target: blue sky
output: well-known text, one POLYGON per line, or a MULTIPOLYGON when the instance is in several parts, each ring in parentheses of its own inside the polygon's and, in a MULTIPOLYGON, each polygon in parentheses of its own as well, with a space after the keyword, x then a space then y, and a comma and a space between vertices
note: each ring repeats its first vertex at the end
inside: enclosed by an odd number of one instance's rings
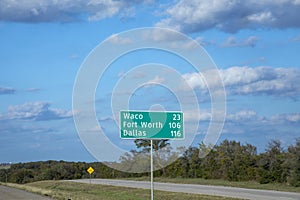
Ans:
MULTIPOLYGON (((230 0, 198 1, 194 0, 168 1, 160 1, 146 0, 142 1, 84 0, 71 1, 22 0, 17 2, 12 0, 0 0, 0 158, 0 162, 17 162, 56 159, 54 160, 72 160, 95 161, 94 157, 89 153, 81 142, 74 125, 72 107, 72 99, 73 85, 78 71, 84 60, 99 43, 115 34, 135 28, 150 27, 162 27, 175 29, 194 39, 202 45, 218 67, 227 92, 227 115, 220 141, 226 138, 256 145, 259 151, 263 151, 270 140, 279 139, 285 148, 294 142, 300 135, 300 61, 299 57, 300 47, 300 0, 246 1, 230 0)), ((97 89, 95 105, 99 122, 115 144, 122 144, 109 106, 112 90, 120 77, 132 67, 146 63, 153 62, 164 64, 179 70, 190 85, 196 90, 205 89, 196 71, 191 71, 185 62, 167 53, 148 50, 125 56, 116 61, 100 82, 97 89)), ((174 96, 160 87, 147 87, 137 90, 130 102, 131 109, 147 109, 154 104, 162 104, 168 109, 178 109, 178 102, 174 100, 174 96), (149 93, 153 94, 149 98, 145 98, 149 93)), ((199 95, 203 100, 198 104, 203 108, 198 119, 199 123, 198 139, 200 143, 210 118, 210 107, 204 96, 199 95)), ((115 40, 123 46, 125 41, 115 40)))

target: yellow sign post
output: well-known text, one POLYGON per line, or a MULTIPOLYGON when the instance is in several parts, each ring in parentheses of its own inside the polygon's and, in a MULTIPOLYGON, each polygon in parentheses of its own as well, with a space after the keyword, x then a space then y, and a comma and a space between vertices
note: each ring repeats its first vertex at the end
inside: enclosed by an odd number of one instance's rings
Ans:
POLYGON ((87 170, 87 171, 90 175, 90 185, 91 183, 91 175, 94 171, 95 170, 91 167, 90 166, 87 170))
POLYGON ((88 173, 91 174, 95 171, 94 170, 92 167, 89 167, 87 170, 88 173))

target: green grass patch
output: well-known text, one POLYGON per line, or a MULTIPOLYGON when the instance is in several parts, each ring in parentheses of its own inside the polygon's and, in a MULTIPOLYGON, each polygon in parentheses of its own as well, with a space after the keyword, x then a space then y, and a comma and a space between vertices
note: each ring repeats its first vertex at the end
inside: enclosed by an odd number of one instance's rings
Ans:
MULTIPOLYGON (((300 193, 300 187, 295 187, 285 184, 281 183, 277 183, 261 184, 257 182, 253 181, 239 181, 241 182, 234 181, 230 181, 218 179, 211 179, 191 178, 164 178, 158 177, 153 179, 156 182, 174 183, 191 184, 208 185, 223 186, 236 187, 252 189, 259 189, 270 190, 281 191, 292 192, 296 192, 300 193)), ((141 177, 139 178, 135 178, 125 179, 127 180, 148 181, 149 181, 149 177, 141 177)))
MULTIPOLYGON (((16 187, 25 190, 45 195, 60 200, 65 200, 69 199, 74 200, 150 200, 150 190, 111 186, 91 184, 70 182, 62 181, 41 181, 23 185, 15 184, 9 184, 9 186, 16 187)), ((237 200, 236 198, 232 198, 222 197, 203 195, 193 194, 179 193, 159 191, 155 191, 155 200, 180 200, 184 199, 195 200, 237 200)))

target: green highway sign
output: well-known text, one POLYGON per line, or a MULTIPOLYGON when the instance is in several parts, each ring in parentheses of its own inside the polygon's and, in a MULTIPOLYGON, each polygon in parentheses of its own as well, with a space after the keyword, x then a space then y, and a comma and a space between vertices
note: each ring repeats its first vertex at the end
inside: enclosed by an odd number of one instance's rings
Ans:
POLYGON ((161 112, 154 111, 148 112, 150 111, 120 111, 120 138, 123 139, 184 139, 183 114, 182 112, 173 111, 161 112))

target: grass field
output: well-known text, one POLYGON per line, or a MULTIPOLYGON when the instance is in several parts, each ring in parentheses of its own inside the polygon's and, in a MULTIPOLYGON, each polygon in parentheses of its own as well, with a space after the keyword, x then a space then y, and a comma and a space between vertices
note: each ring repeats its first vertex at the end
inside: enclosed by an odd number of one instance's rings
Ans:
MULTIPOLYGON (((68 199, 75 200, 87 199, 94 200, 146 200, 150 199, 150 190, 121 187, 88 184, 71 182, 57 181, 42 181, 38 182, 30 183, 22 185, 8 183, 8 186, 14 187, 52 197, 59 200, 66 200, 68 199)), ((283 184, 260 184, 256 182, 233 182, 222 180, 189 179, 183 178, 155 178, 155 182, 162 182, 181 183, 190 184, 213 185, 218 185, 236 187, 259 189, 263 189, 296 192, 300 192, 300 187, 297 188, 283 184)), ((196 200, 232 200, 235 198, 229 198, 203 195, 180 193, 176 193, 160 191, 155 191, 155 200, 179 200, 183 199, 196 200)), ((143 177, 139 178, 134 178, 129 180, 139 180, 148 181, 149 177, 143 177)))
MULTIPOLYGON (((150 190, 121 187, 98 185, 79 183, 59 181, 41 181, 22 185, 16 184, 8 184, 8 186, 14 187, 36 193, 52 197, 59 200, 65 200, 69 199, 74 200, 150 200, 150 190)), ((234 198, 218 197, 213 196, 192 194, 180 193, 165 192, 161 191, 155 191, 155 200, 180 200, 184 199, 193 200, 238 200, 234 198)))
POLYGON ((0 165, 0 169, 8 169, 12 166, 9 165, 0 165))
MULTIPOLYGON (((229 181, 218 179, 210 179, 190 178, 162 178, 158 177, 153 180, 156 182, 167 182, 172 183, 193 184, 208 185, 223 186, 236 187, 254 189, 274 190, 278 191, 295 192, 299 192, 300 194, 300 187, 295 187, 284 184, 277 183, 263 184, 253 181, 244 181, 239 182, 229 181)), ((125 179, 127 180, 148 181, 149 181, 149 177, 142 177, 140 178, 135 178, 125 179)))

